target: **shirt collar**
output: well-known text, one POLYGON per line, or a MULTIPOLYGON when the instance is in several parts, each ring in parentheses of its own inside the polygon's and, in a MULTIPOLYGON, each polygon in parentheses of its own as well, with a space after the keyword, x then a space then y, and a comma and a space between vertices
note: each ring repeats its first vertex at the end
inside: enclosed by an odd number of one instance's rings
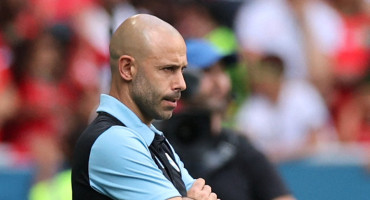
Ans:
POLYGON ((137 115, 124 104, 117 99, 111 96, 106 94, 102 94, 100 98, 100 104, 98 108, 97 107, 97 112, 106 112, 110 114, 119 120, 127 127, 133 130, 142 137, 143 137, 148 146, 151 144, 154 138, 154 134, 156 133, 162 135, 163 133, 155 128, 151 123, 149 127, 141 121, 137 115))

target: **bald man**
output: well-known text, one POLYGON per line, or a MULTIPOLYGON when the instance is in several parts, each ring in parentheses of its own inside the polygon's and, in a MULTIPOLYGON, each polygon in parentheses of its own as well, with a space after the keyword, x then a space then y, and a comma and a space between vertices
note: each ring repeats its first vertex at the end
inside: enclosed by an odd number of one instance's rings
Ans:
POLYGON ((216 200, 217 197, 203 179, 194 180, 188 173, 178 156, 160 131, 151 124, 154 119, 170 119, 182 92, 186 87, 182 73, 187 64, 186 47, 183 37, 172 26, 156 17, 145 14, 141 14, 130 17, 122 23, 113 35, 110 44, 110 62, 112 74, 112 81, 109 95, 102 94, 97 112, 98 116, 81 135, 76 145, 72 170, 73 200, 97 200, 114 199, 137 200, 162 200, 166 199, 177 200, 185 199, 208 200, 216 200))

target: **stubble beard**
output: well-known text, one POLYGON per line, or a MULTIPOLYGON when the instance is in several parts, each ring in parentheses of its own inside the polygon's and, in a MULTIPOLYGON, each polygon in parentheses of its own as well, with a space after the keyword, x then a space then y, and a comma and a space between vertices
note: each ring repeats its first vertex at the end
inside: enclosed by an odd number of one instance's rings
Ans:
POLYGON ((148 82, 144 76, 140 75, 138 75, 137 79, 132 82, 131 95, 138 108, 145 118, 153 120, 154 119, 158 120, 162 120, 169 119, 172 115, 172 111, 164 111, 162 107, 161 106, 161 102, 163 99, 159 93, 158 91, 157 93, 156 87, 148 82))

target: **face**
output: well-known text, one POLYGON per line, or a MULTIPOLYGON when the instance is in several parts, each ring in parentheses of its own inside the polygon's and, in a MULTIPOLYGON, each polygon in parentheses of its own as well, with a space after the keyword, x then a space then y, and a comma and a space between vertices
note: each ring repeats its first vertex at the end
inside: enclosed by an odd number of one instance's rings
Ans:
POLYGON ((227 108, 230 100, 231 82, 229 75, 225 71, 223 65, 220 63, 218 63, 213 66, 205 71, 201 81, 199 93, 199 100, 208 108, 215 111, 225 111, 227 108))
POLYGON ((154 119, 169 119, 172 115, 173 111, 177 105, 177 101, 180 99, 181 93, 186 87, 182 72, 187 64, 186 55, 186 48, 182 41, 172 41, 163 42, 162 45, 158 45, 149 56, 142 61, 138 61, 135 63, 137 66, 137 73, 132 82, 131 95, 139 110, 145 122, 150 122, 154 119))
POLYGON ((36 41, 35 39, 35 44, 32 50, 31 58, 29 67, 30 73, 34 74, 38 76, 43 76, 48 77, 53 76, 53 77, 57 76, 61 73, 60 69, 64 68, 61 65, 63 60, 59 45, 54 37, 48 34, 43 34, 36 41))

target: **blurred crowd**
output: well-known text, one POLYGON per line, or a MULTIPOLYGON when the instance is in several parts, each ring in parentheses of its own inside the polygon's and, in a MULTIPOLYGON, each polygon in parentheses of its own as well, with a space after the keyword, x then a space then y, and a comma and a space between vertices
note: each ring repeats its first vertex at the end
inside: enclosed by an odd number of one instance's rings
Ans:
POLYGON ((11 166, 35 166, 37 170, 35 182, 50 178, 68 163, 74 142, 78 136, 94 116, 100 93, 108 92, 110 81, 109 54, 108 48, 110 36, 120 23, 136 13, 150 13, 168 22, 178 29, 185 39, 200 38, 208 40, 229 58, 226 64, 235 66, 226 69, 231 79, 231 91, 228 111, 222 120, 224 125, 234 129, 247 138, 272 161, 277 163, 304 157, 333 148, 343 149, 353 145, 366 155, 370 155, 370 0, 183 0, 158 0, 154 1, 134 0, 0 0, 0 150, 10 155, 0 165, 11 166))

